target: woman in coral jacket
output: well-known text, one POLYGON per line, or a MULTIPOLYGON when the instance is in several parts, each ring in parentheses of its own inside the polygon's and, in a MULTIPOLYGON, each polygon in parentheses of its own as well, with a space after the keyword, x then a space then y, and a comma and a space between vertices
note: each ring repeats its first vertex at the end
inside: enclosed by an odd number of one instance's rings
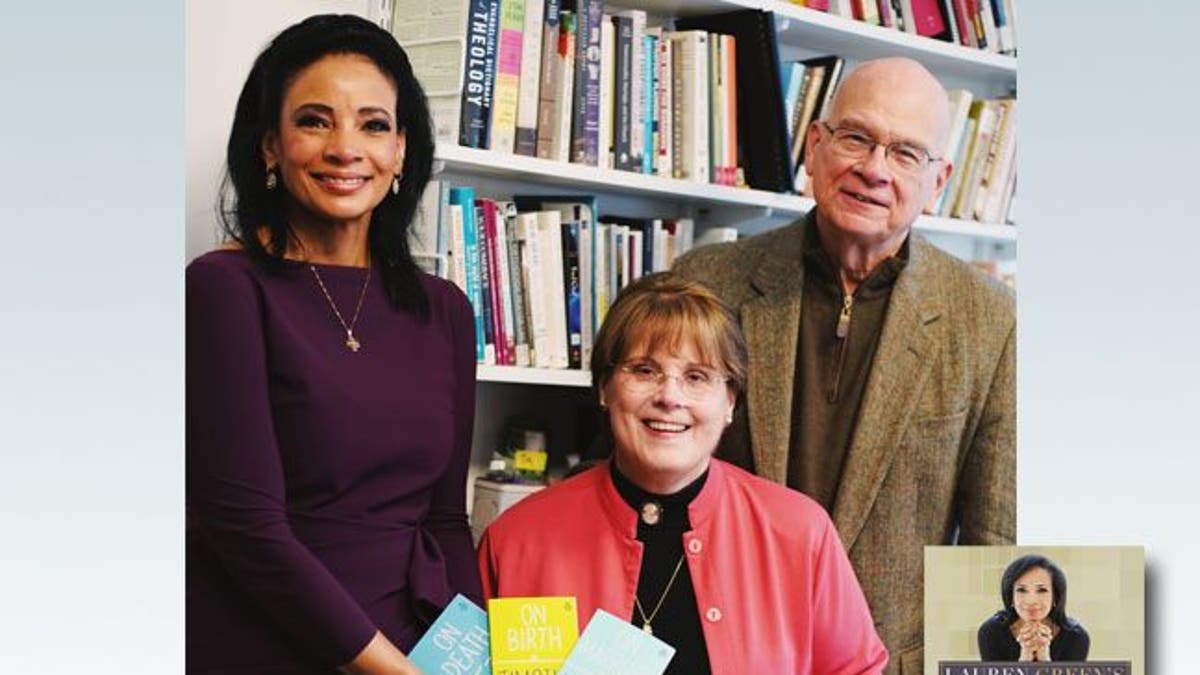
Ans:
POLYGON ((668 274, 655 274, 634 283, 619 295, 597 337, 590 367, 601 407, 607 412, 613 459, 531 497, 511 508, 487 529, 479 548, 479 564, 487 597, 566 595, 577 597, 581 625, 599 608, 625 618, 678 650, 666 673, 749 673, 840 674, 881 672, 888 659, 857 581, 831 520, 819 505, 797 492, 759 478, 712 457, 746 381, 746 346, 733 314, 705 287, 668 274))

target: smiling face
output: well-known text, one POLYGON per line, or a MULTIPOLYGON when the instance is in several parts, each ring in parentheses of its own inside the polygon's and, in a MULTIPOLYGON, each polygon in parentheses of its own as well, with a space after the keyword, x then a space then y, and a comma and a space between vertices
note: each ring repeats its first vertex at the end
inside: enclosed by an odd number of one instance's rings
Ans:
POLYGON ((1012 605, 1020 618, 1027 621, 1041 621, 1047 618, 1053 606, 1053 588, 1050 572, 1040 567, 1032 567, 1016 580, 1013 587, 1012 605))
POLYGON ((864 159, 850 159, 832 149, 832 135, 818 121, 808 131, 805 155, 806 172, 811 176, 812 194, 818 206, 818 225, 831 235, 849 239, 869 248, 884 250, 898 248, 916 218, 944 186, 952 169, 949 160, 935 161, 914 173, 895 171, 885 158, 884 145, 901 142, 927 150, 931 157, 940 157, 944 146, 948 115, 946 94, 934 78, 917 63, 902 59, 886 59, 865 64, 849 75, 838 90, 827 122, 830 127, 855 129, 881 143, 864 159))
POLYGON ((384 199, 403 163, 406 136, 396 128, 397 88, 368 57, 353 54, 335 54, 324 57, 300 71, 286 89, 281 109, 278 132, 264 137, 263 154, 267 168, 275 168, 287 193, 289 222, 295 227, 316 224, 368 225, 372 211, 384 199))
POLYGON ((658 494, 668 494, 678 491, 697 478, 706 470, 734 407, 736 395, 727 384, 720 382, 701 395, 687 395, 682 382, 686 379, 721 373, 718 368, 702 361, 694 344, 685 342, 672 352, 662 349, 650 349, 645 345, 631 349, 621 363, 628 368, 615 371, 602 389, 602 403, 608 407, 610 423, 615 443, 614 458, 620 471, 641 488, 658 494), (669 376, 661 383, 645 389, 636 384, 634 375, 625 371, 629 368, 656 368, 669 376))

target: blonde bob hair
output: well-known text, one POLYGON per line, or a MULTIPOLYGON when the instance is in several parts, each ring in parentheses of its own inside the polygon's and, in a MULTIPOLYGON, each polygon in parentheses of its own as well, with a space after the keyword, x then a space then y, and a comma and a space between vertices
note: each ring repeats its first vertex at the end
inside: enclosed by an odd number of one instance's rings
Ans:
POLYGON ((598 392, 606 386, 616 368, 636 352, 647 353, 659 347, 674 353, 686 345, 693 345, 704 364, 719 371, 738 395, 744 391, 747 371, 747 352, 745 341, 735 316, 706 286, 669 272, 646 275, 623 289, 609 310, 596 337, 590 363, 594 387, 598 392))

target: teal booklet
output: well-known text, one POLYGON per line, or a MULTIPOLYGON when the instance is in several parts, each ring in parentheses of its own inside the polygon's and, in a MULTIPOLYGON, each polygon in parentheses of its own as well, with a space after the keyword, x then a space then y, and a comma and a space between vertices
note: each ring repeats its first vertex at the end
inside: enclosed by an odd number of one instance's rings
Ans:
POLYGON ((491 669, 487 615, 484 611, 460 593, 455 597, 408 655, 409 659, 427 675, 450 673, 457 675, 491 675, 491 669))
POLYGON ((557 675, 662 675, 676 651, 673 647, 627 622, 603 610, 597 609, 593 616, 557 675))

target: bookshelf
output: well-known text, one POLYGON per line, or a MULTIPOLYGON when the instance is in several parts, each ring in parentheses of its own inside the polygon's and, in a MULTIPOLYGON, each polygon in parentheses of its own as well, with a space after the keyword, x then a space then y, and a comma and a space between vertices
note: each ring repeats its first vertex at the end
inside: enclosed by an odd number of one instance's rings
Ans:
MULTIPOLYGON (((476 195, 503 199, 513 194, 591 195, 598 198, 601 214, 634 217, 694 218, 697 235, 712 226, 732 226, 744 237, 787 224, 814 208, 813 200, 805 196, 718 185, 439 143, 436 153, 435 178, 475 187, 476 195)), ((660 25, 668 18, 715 14, 744 9, 759 9, 775 13, 780 59, 792 60, 832 54, 844 57, 847 72, 862 61, 887 56, 905 56, 923 63, 948 88, 967 89, 977 97, 992 98, 1015 94, 1017 82, 1017 59, 808 9, 782 0, 605 0, 605 12, 639 8, 649 15, 648 25, 660 25)), ((592 405, 591 378, 587 371, 480 365, 477 372, 477 409, 471 478, 485 471, 492 450, 502 437, 506 418, 518 415, 540 416, 546 420, 552 463, 581 448, 572 446, 592 405)), ((1018 230, 1014 225, 922 215, 914 228, 951 253, 966 259, 1015 260, 1018 230)))

